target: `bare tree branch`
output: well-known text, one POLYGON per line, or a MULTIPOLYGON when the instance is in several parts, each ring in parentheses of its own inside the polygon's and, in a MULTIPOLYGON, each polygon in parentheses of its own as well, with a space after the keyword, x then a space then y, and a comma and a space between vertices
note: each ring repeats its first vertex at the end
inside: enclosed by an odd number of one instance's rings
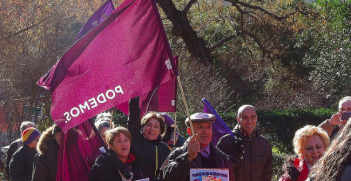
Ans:
POLYGON ((221 46, 228 41, 229 41, 239 36, 237 35, 232 35, 230 36, 225 38, 216 43, 208 49, 211 51, 212 51, 220 46, 221 46))
POLYGON ((29 31, 28 30, 33 28, 37 26, 48 19, 52 17, 50 16, 49 16, 45 18, 36 23, 29 26, 25 28, 20 30, 21 31, 16 32, 5 38, 1 40, 0 41, 7 40, 15 36, 20 34, 21 33, 25 31, 29 31))
POLYGON ((190 0, 189 2, 183 10, 183 13, 186 15, 190 9, 191 7, 197 0, 190 0))

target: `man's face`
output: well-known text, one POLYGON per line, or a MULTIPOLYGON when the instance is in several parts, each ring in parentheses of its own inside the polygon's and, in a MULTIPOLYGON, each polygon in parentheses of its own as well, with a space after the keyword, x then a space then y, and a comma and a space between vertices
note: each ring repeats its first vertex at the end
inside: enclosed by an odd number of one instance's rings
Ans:
MULTIPOLYGON (((211 142, 212 136, 212 122, 197 122, 193 123, 193 126, 195 134, 198 134, 197 138, 197 142, 198 140, 200 144, 200 147, 204 148, 211 142)), ((192 134, 191 133, 190 128, 188 128, 188 132, 190 135, 194 135, 192 134)))
POLYGON ((256 110, 254 108, 250 107, 247 107, 243 109, 242 113, 237 119, 241 127, 242 128, 247 132, 250 134, 252 134, 256 126, 257 120, 256 110))

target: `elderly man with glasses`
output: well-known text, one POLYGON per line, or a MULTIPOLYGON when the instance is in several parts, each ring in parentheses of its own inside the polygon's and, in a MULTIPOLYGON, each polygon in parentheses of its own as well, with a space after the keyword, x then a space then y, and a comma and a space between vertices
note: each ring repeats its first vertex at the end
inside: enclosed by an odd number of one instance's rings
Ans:
POLYGON ((257 118, 256 110, 253 106, 249 105, 243 105, 238 109, 237 119, 238 123, 233 131, 234 137, 228 134, 222 137, 218 143, 217 148, 229 155, 233 168, 234 176, 236 181, 271 181, 273 172, 272 161, 272 150, 270 145, 268 141, 265 137, 261 136, 256 128, 257 118))

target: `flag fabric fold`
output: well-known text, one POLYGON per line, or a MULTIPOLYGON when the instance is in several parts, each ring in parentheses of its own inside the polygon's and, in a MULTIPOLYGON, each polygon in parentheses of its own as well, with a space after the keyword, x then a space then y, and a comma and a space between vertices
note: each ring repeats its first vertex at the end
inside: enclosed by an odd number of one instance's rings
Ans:
POLYGON ((217 144, 221 137, 227 134, 229 134, 232 136, 234 136, 233 132, 230 129, 217 113, 207 100, 206 98, 203 98, 202 101, 204 104, 204 113, 210 113, 214 115, 215 115, 216 119, 213 123, 212 126, 212 131, 213 129, 211 144, 215 146, 217 146, 217 144))
MULTIPOLYGON (((144 94, 140 95, 140 101, 139 106, 141 111, 140 116, 143 117, 145 113, 149 111, 164 112, 176 112, 176 104, 177 86, 176 77, 175 77, 173 78, 172 78, 167 82, 144 94)), ((128 102, 126 102, 117 106, 116 106, 119 110, 128 116, 129 112, 128 111, 128 102)), ((174 59, 176 66, 174 69, 176 72, 178 69, 177 65, 178 61, 178 57, 176 56, 175 55, 174 59)))
POLYGON ((78 41, 69 49, 66 52, 58 62, 63 62, 52 68, 52 70, 60 68, 61 72, 53 71, 45 75, 38 82, 39 85, 49 90, 52 94, 52 103, 51 114, 53 119, 62 129, 65 132, 97 114, 126 102, 130 99, 139 95, 147 94, 157 87, 170 81, 177 75, 176 65, 174 61, 155 1, 153 0, 126 0, 105 20, 78 41))
POLYGON ((88 178, 91 166, 94 164, 96 158, 101 154, 101 150, 104 146, 101 140, 99 133, 94 132, 94 129, 91 124, 88 120, 71 129, 63 135, 61 139, 58 157, 58 167, 56 177, 56 181, 63 181, 72 180, 87 181, 90 179, 88 178))
POLYGON ((107 0, 89 19, 81 29, 79 33, 77 35, 74 42, 76 42, 77 41, 91 30, 102 22, 115 10, 112 0, 107 0))

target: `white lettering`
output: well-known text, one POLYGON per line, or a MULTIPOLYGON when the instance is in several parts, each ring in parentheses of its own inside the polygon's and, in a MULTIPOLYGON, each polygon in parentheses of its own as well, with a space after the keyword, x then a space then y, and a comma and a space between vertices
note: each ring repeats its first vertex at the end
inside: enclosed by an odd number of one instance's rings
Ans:
POLYGON ((122 89, 120 85, 116 87, 115 88, 116 93, 119 93, 124 94, 122 89))
POLYGON ((79 104, 79 107, 82 113, 84 113, 84 109, 86 109, 90 110, 90 108, 88 102, 87 101, 83 103, 85 104, 83 105, 79 104))
POLYGON ((95 99, 96 98, 92 98, 87 101, 90 102, 91 108, 93 108, 97 107, 97 103, 95 99))
POLYGON ((106 93, 106 97, 109 99, 111 99, 115 98, 115 92, 112 90, 108 90, 106 93), (112 93, 112 95, 110 98, 109 93, 112 93))
POLYGON ((71 109, 70 114, 73 116, 71 117, 75 117, 79 116, 80 113, 78 108, 75 107, 71 109), (74 114, 74 110, 76 110, 76 114, 74 114))
MULTIPOLYGON (((107 99, 113 99, 115 98, 117 93, 124 94, 124 93, 121 86, 119 85, 112 89, 108 90, 104 93, 102 93, 90 99, 82 104, 80 104, 76 107, 74 107, 69 111, 71 112, 66 112, 63 114, 66 119, 66 121, 64 122, 68 123, 72 118, 77 117, 82 113, 82 114, 98 106, 98 103, 106 103, 107 101, 107 99)), ((173 105, 173 100, 172 103, 173 105)))
POLYGON ((97 96, 97 101, 100 103, 105 103, 106 101, 105 95, 102 93, 97 96), (103 99, 104 100, 100 100, 101 96, 103 99))
POLYGON ((69 112, 65 112, 64 115, 65 116, 67 121, 70 121, 71 119, 69 112))

